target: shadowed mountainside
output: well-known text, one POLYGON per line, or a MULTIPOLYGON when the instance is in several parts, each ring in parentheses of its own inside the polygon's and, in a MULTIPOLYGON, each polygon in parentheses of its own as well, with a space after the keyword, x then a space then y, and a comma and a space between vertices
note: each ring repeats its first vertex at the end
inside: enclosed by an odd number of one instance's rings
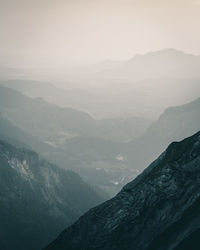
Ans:
POLYGON ((102 202, 102 198, 77 175, 73 172, 64 170, 42 159, 35 152, 25 149, 17 149, 4 141, 0 140, 0 217, 1 225, 0 232, 1 238, 0 245, 0 249, 8 250, 15 249, 25 250, 29 249, 31 250, 40 249, 58 234, 67 225, 69 225, 90 208, 102 202))
POLYGON ((132 249, 145 250, 155 250, 184 249, 188 244, 193 250, 198 250, 198 245, 195 245, 199 236, 199 215, 200 193, 199 189, 200 169, 200 131, 198 133, 180 142, 173 142, 159 158, 155 161, 140 175, 133 181, 126 185, 118 195, 112 199, 90 210, 84 215, 74 224, 61 233, 59 237, 46 248, 46 250, 66 250, 64 249, 76 250, 80 249, 87 250, 97 249, 106 250, 119 249, 128 250, 132 249))

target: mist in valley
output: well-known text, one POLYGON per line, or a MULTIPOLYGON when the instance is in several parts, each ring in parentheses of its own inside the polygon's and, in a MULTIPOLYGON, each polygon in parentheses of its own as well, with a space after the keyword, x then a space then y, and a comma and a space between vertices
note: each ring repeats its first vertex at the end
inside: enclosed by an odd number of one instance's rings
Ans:
POLYGON ((200 5, 198 1, 178 0, 165 2, 154 0, 146 1, 128 0, 106 1, 102 0, 48 1, 0 0, 0 191, 0 242, 0 250, 33 250, 45 248, 50 250, 79 249, 129 249, 133 243, 137 249, 180 249, 189 243, 196 247, 196 238, 191 233, 198 229, 192 219, 189 227, 187 223, 187 213, 192 213, 191 218, 197 218, 196 205, 199 169, 200 91, 200 36, 198 30, 200 22, 200 5), (182 216, 185 222, 178 228, 176 219, 182 216), (158 227, 163 229, 163 244, 159 238, 158 227), (187 191, 187 197, 180 195, 182 189, 187 191), (137 233, 141 236, 140 242, 135 240, 137 233), (167 238, 172 233, 178 238, 167 238), (172 207, 171 199, 178 203, 172 207), (128 218, 133 221, 129 225, 128 218), (65 228, 66 230, 56 239, 65 228), (188 199, 189 195, 195 199, 188 199))

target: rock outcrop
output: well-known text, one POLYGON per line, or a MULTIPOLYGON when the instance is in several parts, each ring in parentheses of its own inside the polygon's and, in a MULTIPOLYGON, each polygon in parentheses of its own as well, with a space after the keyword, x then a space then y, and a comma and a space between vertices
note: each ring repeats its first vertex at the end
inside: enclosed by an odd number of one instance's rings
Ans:
POLYGON ((174 249, 178 250, 189 249, 195 250, 200 248, 196 244, 200 235, 200 131, 198 133, 180 142, 173 142, 159 158, 155 161, 140 175, 133 181, 126 185, 116 197, 90 210, 84 215, 74 224, 61 233, 59 237, 46 248, 46 250, 132 250, 169 250, 174 249), (189 244, 190 248, 186 248, 189 244))
POLYGON ((5 142, 0 140, 0 250, 11 250, 15 249, 24 250, 32 250, 41 249, 58 235, 58 233, 71 224, 79 217, 90 208, 102 202, 101 197, 82 180, 79 175, 71 171, 66 171, 42 159, 39 155, 32 151, 25 149, 19 149, 5 142))

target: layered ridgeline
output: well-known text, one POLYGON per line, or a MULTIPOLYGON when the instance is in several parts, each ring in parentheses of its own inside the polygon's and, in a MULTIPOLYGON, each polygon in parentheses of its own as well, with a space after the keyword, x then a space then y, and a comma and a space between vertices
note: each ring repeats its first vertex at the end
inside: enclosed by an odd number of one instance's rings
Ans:
MULTIPOLYGON (((70 139, 63 147, 63 152, 67 152, 70 157, 71 163, 74 167, 81 166, 77 170, 85 177, 93 180, 101 186, 113 188, 116 190, 120 191, 121 187, 131 180, 157 157, 172 141, 185 139, 184 138, 192 135, 200 130, 200 97, 192 102, 180 106, 168 108, 160 117, 157 121, 152 124, 143 135, 132 141, 127 143, 120 143, 113 142, 100 138, 81 138, 79 137, 70 139)), ((61 165, 64 160, 63 156, 65 155, 60 152, 54 152, 53 155, 61 165)))
MULTIPOLYGON (((51 70, 46 78, 52 81, 53 78, 55 82, 65 82, 65 86, 67 90, 56 88, 52 85, 44 82, 28 81, 5 81, 0 83, 5 85, 10 88, 14 88, 31 97, 41 97, 50 102, 58 105, 67 106, 87 112, 95 117, 101 118, 110 117, 120 117, 136 115, 140 117, 158 117, 164 109, 170 106, 176 106, 193 100, 198 97, 200 90, 200 56, 192 55, 173 49, 163 49, 165 50, 156 51, 141 55, 136 55, 129 60, 119 61, 107 61, 87 67, 77 69, 73 74, 64 73, 63 79, 60 78, 63 73, 55 70, 51 70)), ((29 72, 16 74, 17 69, 8 69, 7 75, 7 79, 30 79, 30 76, 35 79, 44 79, 44 76, 39 77, 35 72, 29 72)), ((4 74, 0 67, 0 75, 2 80, 4 74)))
POLYGON ((63 250, 67 249, 74 250, 93 250, 113 250, 119 249, 128 250, 132 249, 143 250, 178 250, 199 249, 200 225, 200 191, 199 187, 200 183, 200 131, 198 133, 180 142, 173 142, 159 158, 155 161, 140 175, 133 181, 126 185, 118 195, 112 199, 90 210, 84 215, 74 224, 61 233, 59 237, 45 249, 48 250, 63 250))
MULTIPOLYGON (((0 137, 16 147, 25 147, 40 153, 40 155, 57 164, 65 169, 69 169, 80 173, 87 183, 91 183, 97 192, 101 191, 101 189, 105 190, 110 189, 112 194, 117 192, 117 188, 115 182, 123 178, 123 182, 127 182, 127 179, 122 177, 126 176, 125 172, 128 168, 119 155, 117 158, 118 146, 114 142, 95 137, 79 137, 69 140, 67 144, 60 147, 56 148, 51 145, 42 142, 39 138, 32 136, 15 125, 14 125, 0 114, 0 137)), ((107 200, 109 195, 105 192, 100 194, 107 200)), ((122 184, 120 183, 120 188, 122 184)))
POLYGON ((54 149, 52 147, 47 144, 40 141, 40 140, 26 132, 21 129, 8 120, 0 114, 0 138, 4 140, 17 147, 23 147, 31 149, 45 154, 45 152, 50 152, 54 149))
POLYGON ((107 76, 115 79, 119 78, 132 80, 132 81, 149 79, 162 79, 166 77, 169 79, 199 79, 200 77, 199 69, 200 56, 186 53, 182 51, 171 48, 161 50, 145 53, 147 54, 139 54, 134 56, 129 60, 125 61, 121 64, 115 65, 111 68, 107 68, 97 70, 97 74, 98 74, 105 78, 107 76))
POLYGON ((0 140, 0 230, 1 239, 0 242, 0 249, 5 250, 11 250, 15 249, 26 250, 28 249, 33 250, 42 248, 50 241, 57 236, 59 232, 72 223, 81 215, 90 208, 102 202, 102 198, 81 179, 78 175, 73 172, 64 170, 40 158, 35 152, 24 149, 18 149, 4 141, 0 140))
MULTIPOLYGON (((135 117, 128 119, 110 119, 94 120, 89 114, 71 108, 58 106, 54 104, 46 102, 45 100, 39 97, 34 99, 24 95, 17 91, 0 85, 0 112, 17 125, 33 135, 39 136, 47 143, 57 146, 61 144, 66 140, 78 136, 94 136, 119 142, 123 142, 128 141, 140 135, 148 128, 151 123, 151 120, 135 117)), ((35 97, 34 92, 34 86, 38 87, 38 92, 47 93, 51 88, 55 96, 57 92, 64 94, 63 99, 70 99, 67 95, 68 91, 53 87, 53 85, 45 83, 28 81, 9 81, 4 84, 17 89, 23 92, 19 86, 26 86, 26 89, 33 93, 33 97, 35 97)))
MULTIPOLYGON (((131 180, 164 150, 171 141, 180 140, 195 133, 200 130, 200 99, 184 105, 170 108, 165 111, 155 123, 141 136, 130 142, 124 143, 120 143, 109 139, 109 131, 118 131, 108 124, 118 124, 119 127, 126 127, 127 134, 133 133, 130 131, 137 131, 136 127, 133 129, 135 123, 142 127, 140 121, 134 119, 129 119, 128 123, 115 119, 96 121, 85 113, 53 105, 39 99, 32 99, 22 95, 18 92, 4 87, 0 87, 0 111, 4 119, 9 126, 4 125, 4 130, 7 134, 7 138, 12 132, 12 137, 23 142, 41 154, 57 164, 65 168, 74 170, 82 175, 86 181, 103 189, 111 195, 116 194, 127 182, 131 180), (19 134, 19 132, 13 132, 11 125, 15 127, 15 131, 17 127, 21 129, 19 134), (99 131, 99 126, 104 129, 99 131), (22 132, 27 135, 22 136, 22 132)), ((2 124, 0 119, 0 129, 2 124)), ((132 134, 129 138, 134 137, 132 134)))
POLYGON ((156 122, 153 123, 142 136, 127 144, 125 150, 128 158, 131 163, 135 166, 140 169, 144 169, 145 166, 151 163, 154 159, 158 157, 161 152, 173 141, 177 140, 181 140, 192 135, 200 130, 200 97, 192 102, 180 106, 172 107, 166 109, 156 122))
POLYGON ((74 170, 79 173, 89 182, 102 188, 112 195, 137 174, 135 170, 129 169, 127 160, 121 155, 123 144, 116 141, 120 138, 134 138, 134 131, 140 132, 136 129, 132 129, 137 122, 137 127, 141 127, 142 120, 133 118, 126 121, 120 121, 119 119, 109 120, 95 120, 86 113, 67 108, 62 108, 58 106, 48 103, 41 99, 32 99, 21 94, 14 90, 1 86, 0 89, 0 126, 4 129, 0 133, 7 137, 12 134, 12 137, 23 142, 41 154, 62 167, 74 170), (123 132, 126 136, 122 137, 122 130, 127 132, 123 132))

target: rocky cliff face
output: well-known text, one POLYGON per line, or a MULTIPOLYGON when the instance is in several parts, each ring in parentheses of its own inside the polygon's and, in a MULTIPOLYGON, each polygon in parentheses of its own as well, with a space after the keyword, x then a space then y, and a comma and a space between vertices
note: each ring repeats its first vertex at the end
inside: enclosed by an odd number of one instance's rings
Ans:
POLYGON ((117 249, 128 250, 132 249, 137 250, 169 250, 174 249, 178 250, 189 249, 199 249, 198 239, 200 236, 200 131, 198 133, 180 142, 173 142, 162 155, 155 161, 140 175, 133 181, 126 185, 118 195, 112 199, 92 209, 79 219, 75 224, 63 231, 59 237, 45 249, 47 250, 62 250, 66 249, 75 250, 99 250, 112 250, 117 249))
POLYGON ((24 250, 33 250, 40 249, 57 236, 59 232, 72 223, 82 214, 95 205, 103 201, 77 174, 70 171, 66 171, 42 159, 34 152, 24 149, 18 149, 5 142, 0 140, 0 249, 5 250, 11 250, 15 249, 24 250))

